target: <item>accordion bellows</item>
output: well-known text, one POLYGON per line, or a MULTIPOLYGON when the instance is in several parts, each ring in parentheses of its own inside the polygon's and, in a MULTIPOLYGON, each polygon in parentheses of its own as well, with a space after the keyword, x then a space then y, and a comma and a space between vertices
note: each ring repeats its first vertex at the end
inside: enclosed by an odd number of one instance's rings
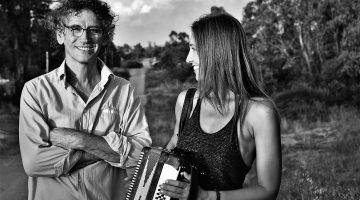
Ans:
POLYGON ((194 171, 192 167, 184 162, 181 155, 176 155, 175 153, 159 148, 155 148, 145 147, 142 151, 138 162, 133 175, 129 188, 125 200, 170 200, 170 197, 165 196, 159 193, 159 186, 168 179, 179 180, 183 179, 182 172, 186 172, 190 174, 194 171))

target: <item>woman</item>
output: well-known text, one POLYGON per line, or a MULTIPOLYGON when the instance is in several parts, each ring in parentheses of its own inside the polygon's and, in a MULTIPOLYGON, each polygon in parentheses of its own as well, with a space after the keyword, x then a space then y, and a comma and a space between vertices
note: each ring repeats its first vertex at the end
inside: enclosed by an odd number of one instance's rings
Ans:
MULTIPOLYGON (((265 93, 262 88, 248 54, 246 47, 245 33, 239 21, 228 14, 211 14, 200 18, 191 25, 192 35, 190 39, 190 50, 186 61, 192 64, 198 81, 198 87, 190 103, 190 117, 185 119, 184 126, 180 125, 180 117, 183 107, 187 107, 185 98, 187 91, 180 93, 178 97, 175 110, 176 122, 174 134, 167 147, 168 149, 179 148, 194 153, 188 159, 195 162, 204 173, 198 177, 199 186, 197 195, 197 199, 225 200, 238 199, 275 199, 279 190, 281 175, 281 151, 279 117, 274 105, 271 100, 265 93), (258 185, 245 188, 242 187, 245 177, 255 159, 258 185)), ((185 181, 168 180, 162 186, 162 193, 173 198, 188 199, 190 184, 185 181)), ((192 94, 188 94, 186 99, 191 99, 192 94)))

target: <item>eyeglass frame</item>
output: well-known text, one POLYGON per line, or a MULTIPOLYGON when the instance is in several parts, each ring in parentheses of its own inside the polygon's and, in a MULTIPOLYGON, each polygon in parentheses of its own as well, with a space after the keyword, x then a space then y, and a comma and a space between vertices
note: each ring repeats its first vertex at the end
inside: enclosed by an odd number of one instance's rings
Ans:
POLYGON ((62 24, 65 28, 69 29, 74 37, 81 37, 83 35, 84 31, 89 31, 90 35, 90 36, 94 37, 94 36, 98 38, 103 35, 103 29, 95 27, 93 27, 83 28, 82 26, 78 25, 66 26, 68 25, 62 24), (74 26, 75 28, 75 26, 81 28, 81 33, 77 34, 75 34, 74 26), (100 31, 99 33, 95 33, 91 31, 95 29, 97 30, 101 30, 100 31))

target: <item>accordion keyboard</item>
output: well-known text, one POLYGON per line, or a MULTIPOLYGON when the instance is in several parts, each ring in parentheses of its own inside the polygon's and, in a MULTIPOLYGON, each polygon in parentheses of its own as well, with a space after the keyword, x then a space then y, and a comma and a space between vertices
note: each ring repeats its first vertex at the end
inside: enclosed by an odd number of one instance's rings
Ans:
POLYGON ((136 167, 125 199, 128 200, 170 200, 170 197, 165 196, 160 193, 160 185, 164 183, 167 179, 171 179, 176 180, 179 176, 180 170, 181 168, 179 159, 175 156, 167 151, 161 149, 145 147, 142 152, 139 160, 136 167))

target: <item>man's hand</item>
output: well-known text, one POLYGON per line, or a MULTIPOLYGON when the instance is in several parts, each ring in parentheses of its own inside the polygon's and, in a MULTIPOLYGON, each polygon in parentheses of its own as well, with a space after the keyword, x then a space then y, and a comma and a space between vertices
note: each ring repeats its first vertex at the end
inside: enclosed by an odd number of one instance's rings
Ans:
POLYGON ((94 155, 84 151, 79 150, 76 152, 80 152, 82 153, 81 157, 78 161, 72 168, 70 172, 70 173, 77 170, 85 167, 98 161, 102 160, 94 155))
POLYGON ((67 149, 81 149, 83 142, 84 133, 79 132, 72 129, 66 128, 54 128, 54 129, 50 131, 50 140, 53 145, 61 147, 67 149))

